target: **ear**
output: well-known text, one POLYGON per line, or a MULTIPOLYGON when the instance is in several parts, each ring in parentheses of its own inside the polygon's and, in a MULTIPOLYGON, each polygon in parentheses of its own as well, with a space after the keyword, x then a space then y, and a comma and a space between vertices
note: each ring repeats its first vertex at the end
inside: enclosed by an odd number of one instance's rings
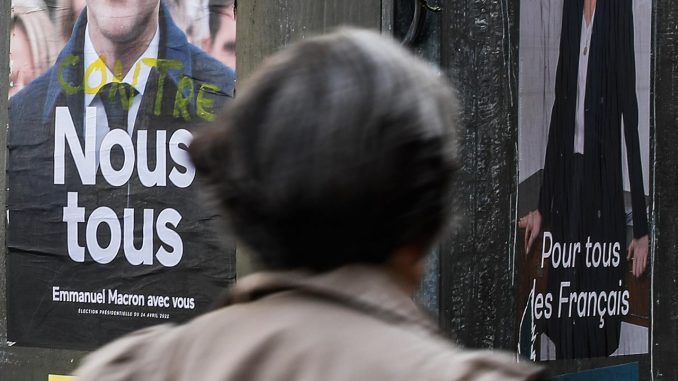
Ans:
POLYGON ((424 268, 424 259, 427 253, 427 250, 417 245, 409 245, 398 248, 387 262, 387 266, 392 271, 401 282, 407 292, 414 292, 423 276, 424 268))
POLYGON ((393 260, 403 265, 408 266, 418 266, 426 255, 427 251, 418 245, 408 245, 400 248, 395 251, 393 256, 393 260))

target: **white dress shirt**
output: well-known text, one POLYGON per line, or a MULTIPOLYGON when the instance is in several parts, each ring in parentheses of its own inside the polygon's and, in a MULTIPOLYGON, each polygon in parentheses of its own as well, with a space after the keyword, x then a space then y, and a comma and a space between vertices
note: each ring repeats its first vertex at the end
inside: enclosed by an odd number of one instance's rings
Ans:
POLYGON ((590 54, 592 34, 595 15, 595 9, 592 15, 591 21, 588 25, 584 14, 582 18, 578 72, 577 97, 575 121, 574 153, 584 154, 585 118, 585 106, 586 88, 588 64, 590 54))
MULTIPOLYGON (((110 131, 103 103, 96 91, 107 84, 116 81, 113 74, 107 66, 99 62, 100 58, 94 47, 89 34, 89 25, 85 30, 84 59, 85 76, 83 80, 85 85, 84 107, 97 107, 96 126, 96 155, 98 167, 98 153, 102 142, 106 134, 110 131), (87 73, 87 68, 95 64, 97 68, 87 73)), ((131 85, 138 93, 134 98, 129 110, 127 130, 130 135, 133 131, 135 122, 147 83, 152 67, 142 61, 146 58, 157 59, 159 46, 159 25, 154 36, 146 50, 137 60, 123 79, 119 81, 131 85)))

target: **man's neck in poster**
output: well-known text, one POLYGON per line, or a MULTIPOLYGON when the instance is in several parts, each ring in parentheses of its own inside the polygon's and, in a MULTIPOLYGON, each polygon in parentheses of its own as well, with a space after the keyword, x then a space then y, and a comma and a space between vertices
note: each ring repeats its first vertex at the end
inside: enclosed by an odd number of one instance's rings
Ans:
POLYGON ((97 27, 89 27, 89 36, 98 56, 105 57, 105 63, 108 68, 114 75, 120 79, 124 78, 131 69, 135 63, 147 49, 154 37, 158 26, 158 16, 156 15, 152 21, 147 23, 147 25, 137 38, 132 39, 128 42, 123 43, 112 41, 105 37, 97 27), (117 62, 119 67, 115 68, 117 62))

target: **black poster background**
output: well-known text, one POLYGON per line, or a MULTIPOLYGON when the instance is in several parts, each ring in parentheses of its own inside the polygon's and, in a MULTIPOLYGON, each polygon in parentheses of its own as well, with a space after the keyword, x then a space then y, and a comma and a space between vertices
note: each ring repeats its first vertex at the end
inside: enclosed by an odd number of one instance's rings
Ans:
MULTIPOLYGON (((90 349, 129 332, 149 325, 184 321, 208 309, 213 299, 234 281, 235 248, 232 242, 216 233, 219 228, 218 208, 210 204, 196 177, 189 185, 172 182, 170 173, 187 178, 185 139, 171 142, 173 137, 202 128, 234 94, 234 72, 192 44, 172 19, 176 14, 162 1, 159 6, 159 25, 158 62, 151 70, 130 139, 134 146, 134 169, 129 180, 119 186, 102 187, 99 166, 95 185, 84 184, 71 152, 86 147, 83 78, 85 74, 83 49, 87 10, 82 12, 61 52, 44 74, 31 82, 10 99, 10 115, 8 172, 8 260, 7 265, 8 341, 22 345, 90 349), (99 263, 92 258, 85 232, 93 210, 109 206, 118 216, 122 238, 126 221, 122 216, 124 207, 134 210, 134 245, 141 248, 144 231, 144 210, 152 212, 152 258, 149 264, 131 264, 125 255, 124 238, 115 258, 109 263, 99 263), (165 224, 160 230, 177 232, 184 252, 176 266, 165 266, 158 261, 158 250, 177 253, 176 240, 159 237, 156 222, 162 212, 173 209, 182 217, 176 226, 165 224), (84 208, 84 221, 78 224, 79 235, 71 235, 71 243, 85 248, 84 261, 80 262, 69 256, 69 234, 64 215, 70 194, 78 197, 77 207, 84 208), (60 137, 56 123, 57 110, 68 110, 80 144, 65 144, 65 158, 55 157, 54 149, 60 137), (150 171, 162 160, 166 161, 165 185, 146 186, 140 182, 138 167, 140 150, 145 150, 150 171), (94 302, 63 301, 64 295, 55 294, 57 286, 59 291, 73 291, 72 296, 82 298, 85 293, 103 293, 103 301, 94 294, 94 302), (55 166, 64 162, 64 185, 55 180, 55 166), (157 157, 156 142, 165 133, 164 156, 157 157), (148 135, 146 147, 138 146, 140 130, 148 135), (113 298, 117 295, 138 295, 134 298, 113 298), (160 300, 161 306, 149 306, 150 302, 160 300), (183 307, 175 305, 178 298, 182 298, 183 307)), ((106 246, 112 237, 106 223, 99 225, 100 246, 106 246)))

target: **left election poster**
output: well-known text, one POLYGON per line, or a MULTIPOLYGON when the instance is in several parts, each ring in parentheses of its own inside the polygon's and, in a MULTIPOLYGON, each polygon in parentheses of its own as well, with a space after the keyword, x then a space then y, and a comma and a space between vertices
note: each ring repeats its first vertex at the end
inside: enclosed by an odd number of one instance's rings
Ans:
POLYGON ((235 5, 233 0, 85 0, 13 0, 11 20, 8 161, 7 312, 8 340, 19 345, 89 349, 134 330, 150 325, 184 321, 209 309, 215 298, 235 280, 235 246, 220 224, 219 210, 209 202, 186 152, 196 129, 204 128, 234 96, 235 72, 235 5))

